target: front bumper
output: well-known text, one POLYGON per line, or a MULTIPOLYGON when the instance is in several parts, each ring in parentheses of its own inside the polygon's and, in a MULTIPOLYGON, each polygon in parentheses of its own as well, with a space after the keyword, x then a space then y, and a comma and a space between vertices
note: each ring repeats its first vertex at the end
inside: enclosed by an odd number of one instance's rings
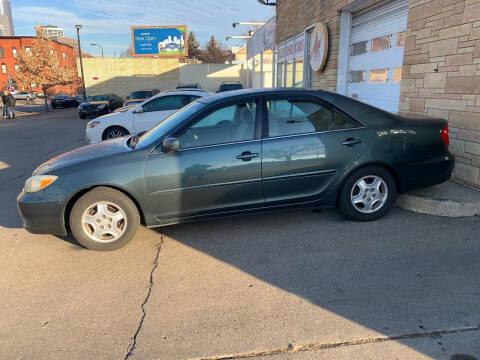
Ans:
POLYGON ((54 201, 46 199, 39 194, 35 193, 31 194, 27 193, 23 191, 17 196, 17 205, 19 213, 23 221, 23 227, 28 231, 35 234, 44 234, 67 235, 67 232, 64 220, 63 207, 63 203, 60 201, 54 201))

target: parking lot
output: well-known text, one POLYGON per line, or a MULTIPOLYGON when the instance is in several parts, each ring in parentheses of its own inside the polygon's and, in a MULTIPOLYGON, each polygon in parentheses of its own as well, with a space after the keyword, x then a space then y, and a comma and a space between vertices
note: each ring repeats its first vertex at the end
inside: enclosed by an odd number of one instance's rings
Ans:
POLYGON ((87 120, 79 120, 75 109, 64 109, 40 116, 29 116, 10 121, 0 120, 0 269, 3 279, 0 283, 0 348, 4 359, 230 359, 234 358, 273 359, 389 358, 410 359, 434 358, 455 360, 480 358, 480 221, 479 217, 454 219, 428 216, 395 209, 383 219, 372 223, 358 223, 345 220, 334 210, 314 211, 305 210, 246 216, 178 225, 152 230, 142 228, 132 243, 118 251, 103 253, 86 250, 78 246, 72 238, 29 234, 23 228, 14 202, 25 180, 40 163, 66 151, 86 144, 84 133, 87 120))

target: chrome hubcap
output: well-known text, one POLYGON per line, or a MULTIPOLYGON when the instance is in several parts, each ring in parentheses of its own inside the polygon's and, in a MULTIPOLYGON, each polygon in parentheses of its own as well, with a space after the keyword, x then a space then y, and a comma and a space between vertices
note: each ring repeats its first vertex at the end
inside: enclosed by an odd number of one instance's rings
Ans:
POLYGON ((356 210, 363 213, 372 213, 377 211, 383 207, 387 200, 388 196, 388 188, 384 180, 377 176, 369 175, 364 177, 363 177, 356 182, 351 191, 351 201, 356 210))
POLYGON ((125 212, 116 204, 109 202, 97 202, 88 207, 82 217, 82 226, 85 233, 89 238, 95 241, 105 243, 112 242, 120 238, 126 230, 127 226, 127 220, 125 212))
POLYGON ((117 138, 119 137, 123 137, 125 134, 120 130, 112 130, 108 132, 107 137, 109 139, 117 138))

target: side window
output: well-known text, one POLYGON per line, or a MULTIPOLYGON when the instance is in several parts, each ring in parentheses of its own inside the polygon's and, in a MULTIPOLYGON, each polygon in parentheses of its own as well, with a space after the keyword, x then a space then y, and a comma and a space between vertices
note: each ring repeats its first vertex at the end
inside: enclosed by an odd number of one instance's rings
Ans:
POLYGON ((352 120, 351 120, 337 111, 334 111, 334 116, 333 114, 334 122, 334 129, 347 129, 356 128, 360 127, 360 125, 352 120))
POLYGON ((329 109, 322 105, 313 101, 307 100, 276 100, 267 102, 269 129, 269 137, 317 132, 327 130, 331 128, 332 120, 332 113, 329 109))
POLYGON ((185 148, 243 141, 253 140, 254 136, 256 112, 256 103, 250 102, 224 107, 216 110, 203 118, 197 122, 182 134, 179 138, 180 148, 185 148))
POLYGON ((179 109, 183 107, 189 103, 189 97, 184 95, 177 95, 173 96, 168 96, 157 98, 149 102, 143 106, 143 111, 146 112, 158 111, 175 110, 179 109))

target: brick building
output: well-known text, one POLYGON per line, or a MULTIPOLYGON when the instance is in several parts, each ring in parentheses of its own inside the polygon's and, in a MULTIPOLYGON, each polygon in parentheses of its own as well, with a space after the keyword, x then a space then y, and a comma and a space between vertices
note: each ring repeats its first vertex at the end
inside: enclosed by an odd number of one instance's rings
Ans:
MULTIPOLYGON (((10 84, 12 84, 14 88, 21 90, 18 86, 15 86, 16 78, 16 73, 18 69, 18 54, 22 48, 28 49, 31 45, 35 37, 5 36, 0 36, 0 90, 4 89, 10 84)), ((56 53, 59 60, 59 66, 69 68, 76 67, 76 60, 74 56, 74 51, 73 47, 56 41, 51 41, 52 50, 56 53)), ((49 90, 51 94, 63 93, 66 94, 76 94, 78 90, 68 86, 60 86, 49 90)), ((41 88, 35 88, 34 91, 41 92, 41 88)))
POLYGON ((276 86, 304 86, 338 92, 390 111, 443 118, 449 120, 451 144, 450 149, 455 155, 457 160, 454 176, 457 181, 480 188, 480 0, 321 0, 277 0, 276 31, 277 55, 276 86), (312 30, 319 21, 327 26, 329 42, 325 67, 316 73, 309 66, 309 52, 312 30), (305 48, 304 52, 296 52, 296 42, 305 48))

